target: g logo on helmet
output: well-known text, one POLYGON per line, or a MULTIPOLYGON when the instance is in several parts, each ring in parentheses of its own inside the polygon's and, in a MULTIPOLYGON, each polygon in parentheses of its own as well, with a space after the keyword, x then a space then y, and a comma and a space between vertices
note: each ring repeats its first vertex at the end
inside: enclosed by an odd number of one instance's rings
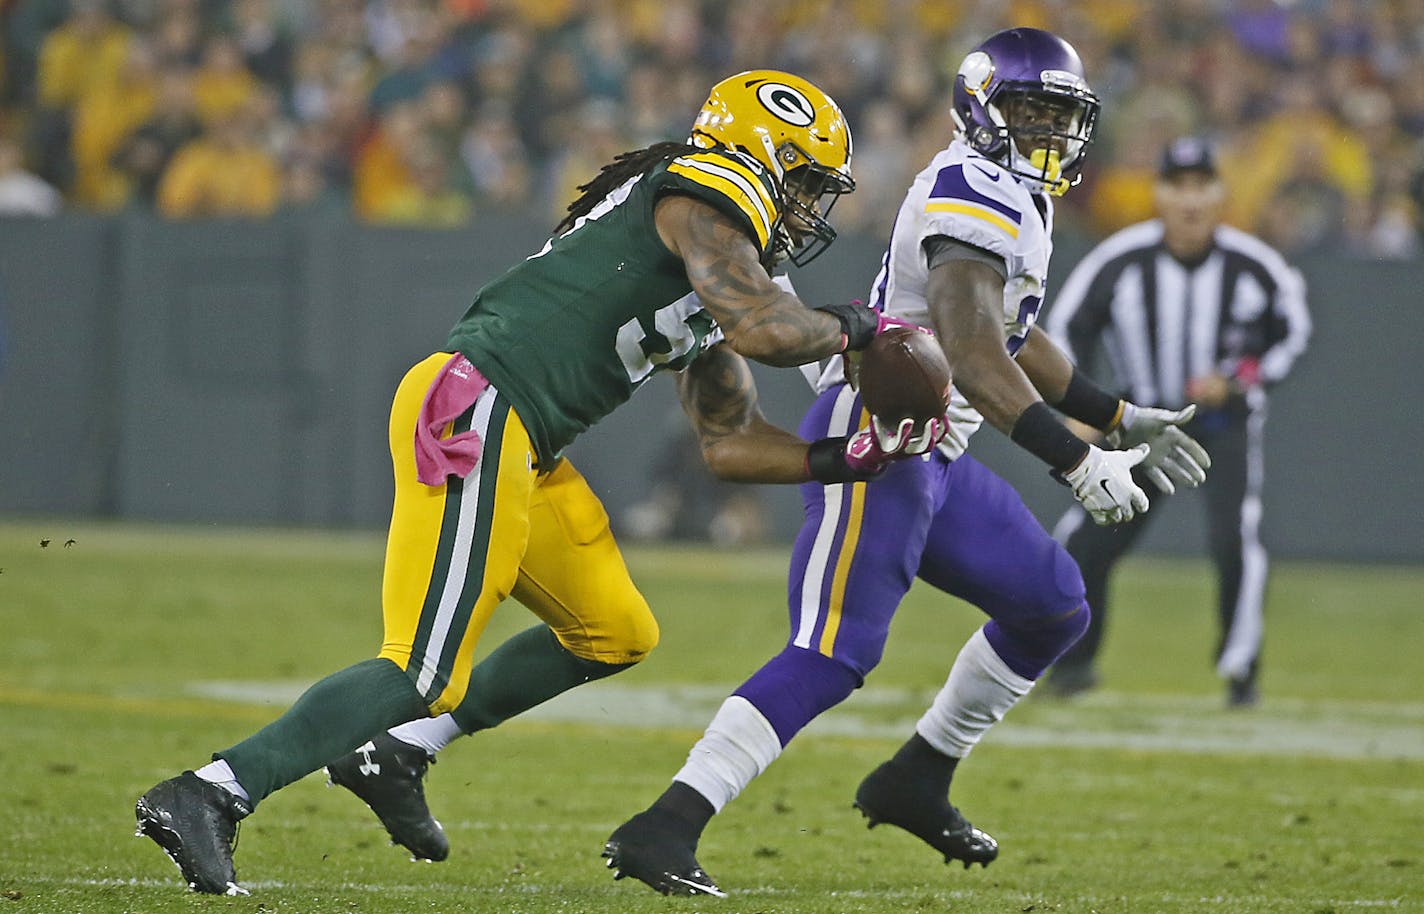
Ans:
POLYGON ((807 127, 815 121, 815 108, 807 97, 800 91, 782 83, 766 82, 759 86, 756 93, 758 99, 765 108, 778 118, 797 127, 807 127))

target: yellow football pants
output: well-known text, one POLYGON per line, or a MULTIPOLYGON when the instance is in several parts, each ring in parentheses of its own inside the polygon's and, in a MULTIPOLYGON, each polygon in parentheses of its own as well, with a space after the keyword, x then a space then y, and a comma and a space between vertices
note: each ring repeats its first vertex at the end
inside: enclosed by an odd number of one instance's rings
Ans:
POLYGON ((395 480, 395 498, 386 551, 383 585, 384 642, 380 655, 405 669, 435 715, 454 709, 466 693, 476 645, 495 608, 511 593, 550 626, 563 646, 580 658, 618 665, 639 661, 657 644, 659 630, 646 601, 631 580, 602 505, 577 470, 565 459, 546 472, 537 471, 529 434, 508 401, 491 385, 445 434, 475 429, 484 443, 477 467, 465 479, 451 478, 438 488, 424 485, 415 477, 414 430, 426 392, 450 354, 438 352, 411 368, 395 394, 389 429, 395 480))

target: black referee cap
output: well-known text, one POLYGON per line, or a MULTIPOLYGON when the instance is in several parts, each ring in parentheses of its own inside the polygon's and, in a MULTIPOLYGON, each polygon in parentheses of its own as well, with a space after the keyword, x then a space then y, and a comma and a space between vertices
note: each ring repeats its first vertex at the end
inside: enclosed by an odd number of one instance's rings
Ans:
POLYGON ((1197 172, 1213 178, 1217 175, 1217 170, 1214 153, 1208 141, 1198 137, 1182 137, 1171 142, 1163 151, 1159 167, 1159 175, 1163 178, 1171 178, 1186 172, 1197 172))

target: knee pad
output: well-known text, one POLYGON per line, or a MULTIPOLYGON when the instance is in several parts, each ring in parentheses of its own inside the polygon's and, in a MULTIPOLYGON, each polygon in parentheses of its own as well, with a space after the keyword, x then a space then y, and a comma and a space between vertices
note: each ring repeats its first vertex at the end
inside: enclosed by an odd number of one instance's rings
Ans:
POLYGON ((1037 614, 1031 618, 1010 623, 992 619, 984 628, 985 634, 995 651, 1016 674, 1032 680, 1036 679, 1077 641, 1087 629, 1091 616, 1086 601, 1081 601, 1068 611, 1055 614, 1037 614))
POLYGON ((1033 566, 1039 570, 1024 577, 1021 590, 989 611, 993 618, 985 627, 986 636, 997 653, 1015 673, 1029 679, 1035 679, 1074 644, 1087 629, 1090 616, 1082 574, 1076 562, 1060 544, 1049 540, 1048 549, 1033 566))
POLYGON ((1062 645, 1059 655, 1077 642, 1087 630, 1091 619, 1091 610, 1084 600, 1067 613, 1045 620, 1044 630, 1054 636, 1056 641, 1062 645))
POLYGON ((860 675, 840 661, 817 652, 795 647, 788 647, 767 663, 733 693, 752 703, 770 723, 784 747, 807 724, 819 714, 844 700, 863 682, 860 675))
POLYGON ((585 624, 578 626, 551 626, 560 644, 574 656, 584 660, 617 665, 635 664, 642 661, 660 642, 659 624, 646 603, 641 601, 616 614, 606 614, 594 619, 584 619, 585 624))
POLYGON ((638 612, 630 612, 620 619, 620 628, 612 651, 624 658, 611 662, 637 663, 645 659, 657 645, 660 639, 660 629, 655 617, 644 603, 638 612))

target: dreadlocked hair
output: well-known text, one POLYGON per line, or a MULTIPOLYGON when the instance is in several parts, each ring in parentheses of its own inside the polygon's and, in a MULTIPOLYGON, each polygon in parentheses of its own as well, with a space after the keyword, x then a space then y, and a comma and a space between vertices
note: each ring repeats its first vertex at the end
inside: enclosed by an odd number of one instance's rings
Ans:
POLYGON ((631 177, 644 173, 655 164, 663 160, 702 150, 698 147, 682 142, 663 141, 641 149, 623 153, 615 157, 613 161, 605 165, 594 178, 577 188, 583 193, 567 207, 567 214, 554 230, 556 235, 572 228, 576 220, 588 214, 601 200, 631 177))

